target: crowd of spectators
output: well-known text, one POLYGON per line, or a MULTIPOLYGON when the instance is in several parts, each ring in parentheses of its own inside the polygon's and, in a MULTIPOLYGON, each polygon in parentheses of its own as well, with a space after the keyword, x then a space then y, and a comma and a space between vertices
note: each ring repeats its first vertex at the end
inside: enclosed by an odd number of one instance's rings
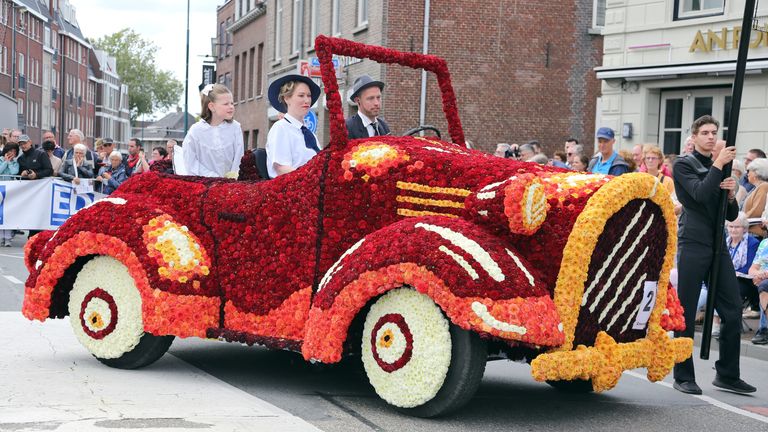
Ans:
MULTIPOLYGON (((43 133, 41 144, 34 144, 30 138, 17 130, 4 129, 0 138, 0 180, 29 180, 50 177, 57 177, 74 184, 79 184, 85 179, 94 179, 93 185, 96 192, 110 194, 131 175, 135 175, 155 169, 162 172, 173 172, 173 166, 171 160, 176 140, 169 140, 165 147, 156 147, 152 149, 151 160, 146 159, 141 140, 137 138, 131 138, 127 144, 128 153, 124 154, 116 150, 114 140, 107 138, 96 139, 93 148, 87 146, 83 132, 75 128, 69 131, 64 148, 57 143, 54 134, 50 131, 43 133)), ((5 244, 5 234, 0 231, 0 246, 5 244)))

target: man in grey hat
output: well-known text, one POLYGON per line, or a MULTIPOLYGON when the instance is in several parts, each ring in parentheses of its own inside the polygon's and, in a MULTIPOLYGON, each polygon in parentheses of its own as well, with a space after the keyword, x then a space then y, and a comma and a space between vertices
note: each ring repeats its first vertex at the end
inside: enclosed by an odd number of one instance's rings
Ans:
POLYGON ((385 85, 383 82, 373 80, 369 75, 362 75, 355 80, 349 100, 356 103, 358 107, 358 113, 346 120, 346 124, 349 139, 364 138, 380 135, 388 135, 390 131, 388 124, 379 115, 381 107, 381 103, 382 91, 385 85))

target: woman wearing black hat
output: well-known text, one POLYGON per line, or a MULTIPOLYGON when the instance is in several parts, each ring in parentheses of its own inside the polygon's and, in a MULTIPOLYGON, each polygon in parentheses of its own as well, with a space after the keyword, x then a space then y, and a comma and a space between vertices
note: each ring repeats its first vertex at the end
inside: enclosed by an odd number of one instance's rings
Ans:
POLYGON ((290 172, 305 164, 320 151, 317 138, 309 129, 304 126, 303 120, 310 108, 318 99, 321 91, 319 86, 307 77, 299 75, 288 75, 279 78, 270 84, 268 94, 271 105, 277 110, 285 114, 284 118, 276 122, 269 131, 266 144, 268 173, 271 178, 290 172))

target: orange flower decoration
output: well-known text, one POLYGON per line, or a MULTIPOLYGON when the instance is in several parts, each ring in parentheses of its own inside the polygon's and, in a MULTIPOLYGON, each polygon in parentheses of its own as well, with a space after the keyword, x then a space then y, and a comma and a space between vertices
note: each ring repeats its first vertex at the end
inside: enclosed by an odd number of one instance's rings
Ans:
POLYGON ((177 224, 170 215, 164 214, 151 220, 143 227, 144 233, 143 238, 150 256, 156 259, 159 267, 158 272, 161 277, 178 282, 185 283, 195 278, 208 275, 211 263, 208 255, 195 235, 190 232, 187 227, 177 224))
POLYGON ((370 177, 378 177, 386 173, 391 168, 398 167, 401 163, 409 161, 410 157, 396 147, 379 142, 366 142, 368 143, 353 147, 350 152, 346 153, 342 162, 342 166, 345 170, 344 177, 347 181, 353 179, 353 170, 365 172, 366 180, 370 177))

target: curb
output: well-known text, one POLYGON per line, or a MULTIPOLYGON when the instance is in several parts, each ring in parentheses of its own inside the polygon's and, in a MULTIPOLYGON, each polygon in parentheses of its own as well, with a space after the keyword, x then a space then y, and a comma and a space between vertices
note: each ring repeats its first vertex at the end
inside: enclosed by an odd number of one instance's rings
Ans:
MULTIPOLYGON (((766 361, 768 361, 768 345, 757 345, 753 344, 748 340, 743 340, 742 338, 740 352, 741 356, 766 361)), ((702 332, 696 331, 694 338, 694 345, 700 348, 702 332)), ((716 350, 717 344, 713 342, 712 344, 713 350, 716 350)), ((694 352, 694 356, 699 355, 694 352)))

